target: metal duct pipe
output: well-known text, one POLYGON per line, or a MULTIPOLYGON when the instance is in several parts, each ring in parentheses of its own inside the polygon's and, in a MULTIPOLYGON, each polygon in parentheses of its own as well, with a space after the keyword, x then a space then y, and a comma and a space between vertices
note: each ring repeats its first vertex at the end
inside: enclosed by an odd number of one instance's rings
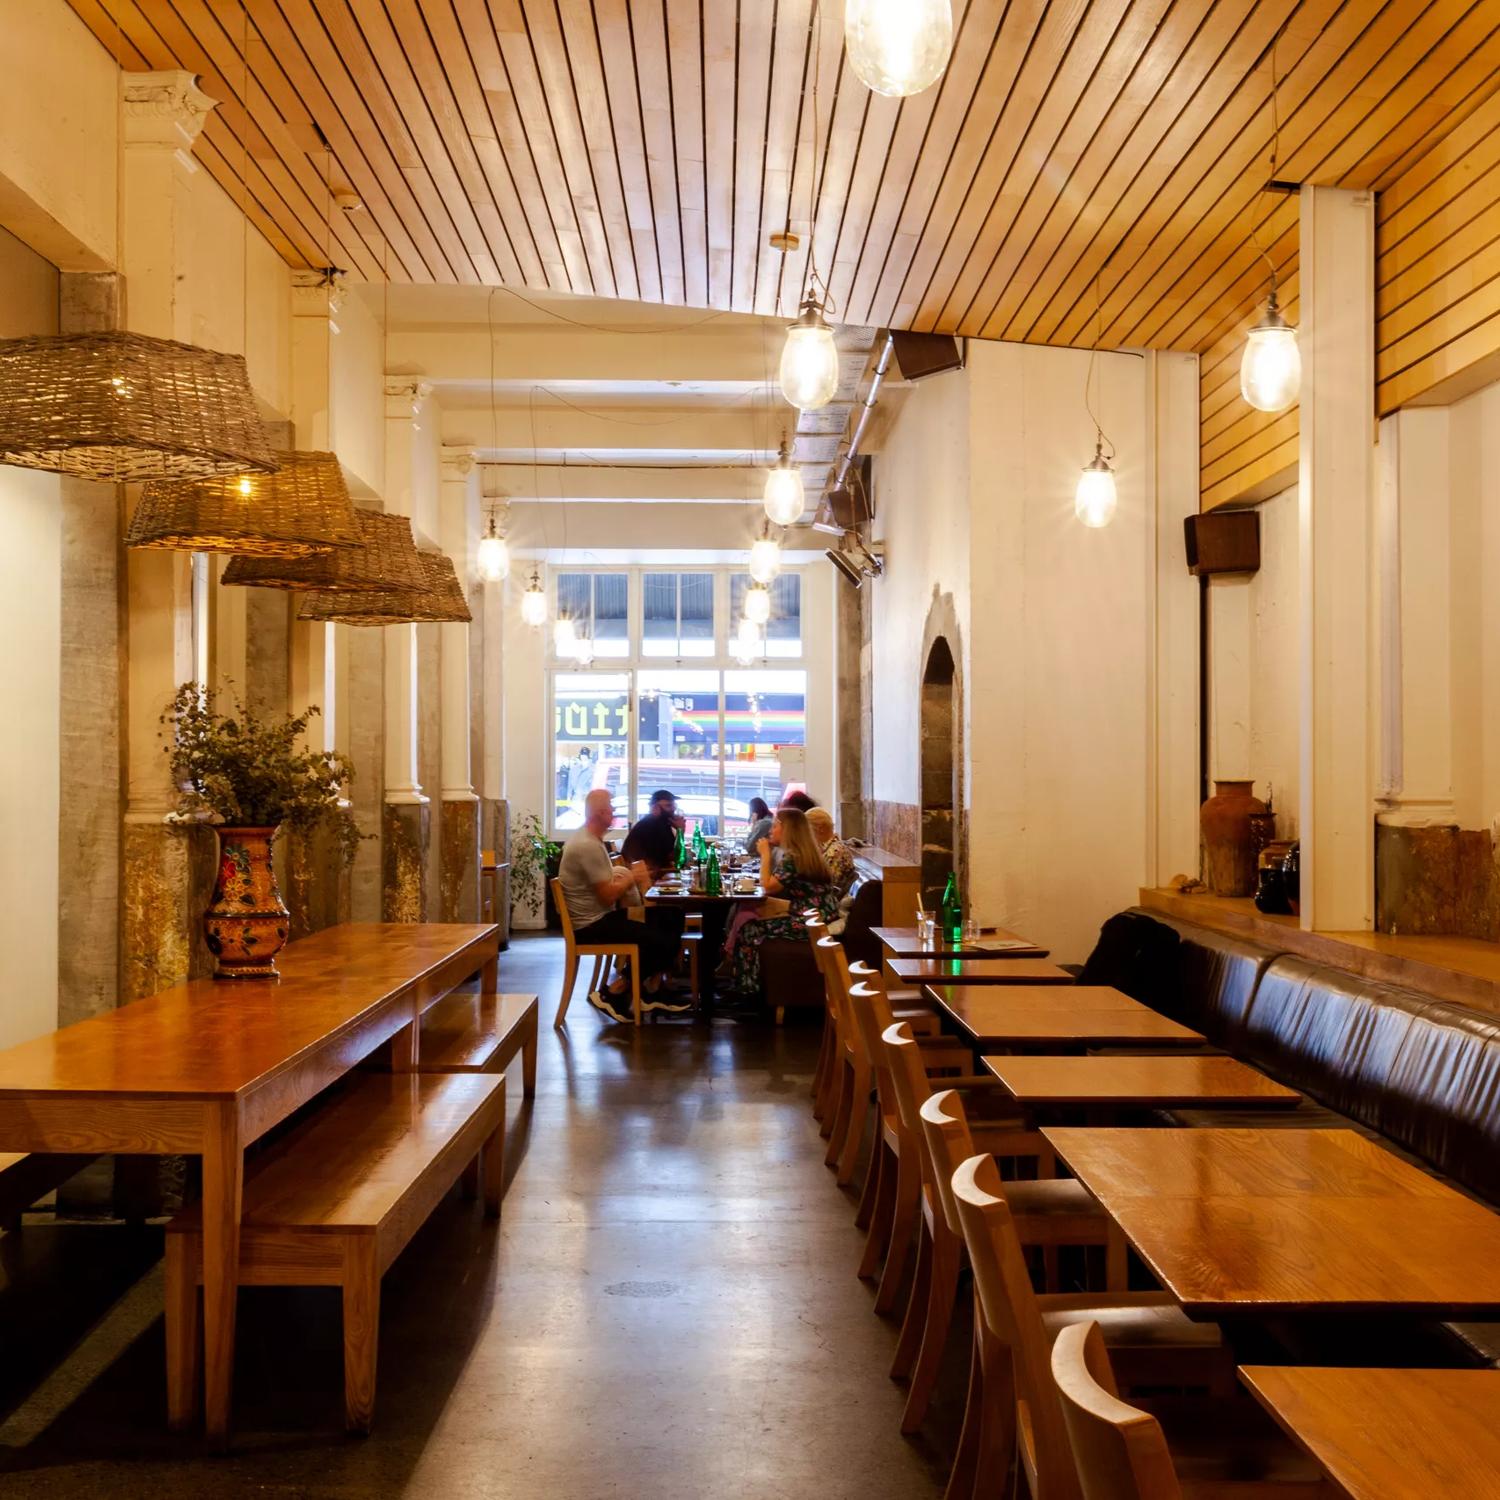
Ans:
POLYGON ((831 489, 840 489, 846 482, 851 468, 857 456, 872 413, 878 398, 878 394, 893 357, 895 344, 893 335, 888 331, 885 343, 873 373, 871 385, 846 451, 839 459, 831 489))

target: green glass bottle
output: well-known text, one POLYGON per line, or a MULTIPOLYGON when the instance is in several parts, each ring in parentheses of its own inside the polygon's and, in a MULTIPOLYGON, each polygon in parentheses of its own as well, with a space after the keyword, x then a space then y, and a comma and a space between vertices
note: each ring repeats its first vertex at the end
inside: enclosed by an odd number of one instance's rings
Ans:
POLYGON ((707 863, 706 890, 708 895, 716 897, 722 894, 722 879, 717 850, 709 850, 707 863))
POLYGON ((695 825, 693 840, 693 847, 695 862, 702 864, 706 858, 706 846, 701 825, 695 825))
POLYGON ((940 925, 942 936, 955 945, 961 943, 962 933, 962 909, 955 876, 951 871, 940 903, 940 925))
POLYGON ((675 836, 674 859, 674 866, 679 871, 683 870, 687 864, 686 848, 681 828, 677 828, 675 836))

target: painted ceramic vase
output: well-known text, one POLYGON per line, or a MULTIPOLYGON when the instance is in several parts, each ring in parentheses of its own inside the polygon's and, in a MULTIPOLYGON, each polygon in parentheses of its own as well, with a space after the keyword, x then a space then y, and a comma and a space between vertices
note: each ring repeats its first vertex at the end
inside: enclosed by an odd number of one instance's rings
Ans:
POLYGON ((1212 894, 1242 897, 1255 892, 1257 852, 1251 815, 1265 813, 1264 804, 1253 795, 1251 780, 1215 780, 1215 794, 1203 804, 1201 811, 1205 882, 1212 894))
POLYGON ((261 979, 278 977, 274 959, 288 940, 289 914, 278 889, 272 862, 272 843, 277 830, 273 827, 247 828, 218 827, 219 864, 212 901, 204 917, 206 941, 217 962, 218 979, 261 979))

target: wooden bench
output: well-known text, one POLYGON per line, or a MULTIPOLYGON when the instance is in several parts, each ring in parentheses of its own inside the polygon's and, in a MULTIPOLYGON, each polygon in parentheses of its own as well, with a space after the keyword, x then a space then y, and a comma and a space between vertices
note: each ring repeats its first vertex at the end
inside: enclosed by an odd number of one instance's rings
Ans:
POLYGON ((45 1153, 0 1153, 0 1230, 14 1232, 21 1227, 21 1213, 46 1194, 60 1186, 93 1159, 93 1155, 69 1155, 45 1153))
POLYGON ((435 1004, 424 1016, 419 1041, 417 1071, 436 1073, 504 1073, 519 1051, 523 1058, 523 1093, 529 1099, 535 1096, 537 1062, 539 997, 535 994, 473 994, 460 991, 435 1004))
MULTIPOLYGON (((253 1162, 244 1184, 238 1284, 342 1287, 346 1425, 351 1431, 368 1432, 374 1411, 381 1277, 472 1160, 480 1157, 486 1213, 498 1217, 502 1195, 505 1079, 492 1074, 363 1074, 253 1162)), ((198 1389, 202 1220, 197 1206, 171 1220, 166 1239, 166 1318, 169 1421, 179 1429, 192 1420, 198 1389)))

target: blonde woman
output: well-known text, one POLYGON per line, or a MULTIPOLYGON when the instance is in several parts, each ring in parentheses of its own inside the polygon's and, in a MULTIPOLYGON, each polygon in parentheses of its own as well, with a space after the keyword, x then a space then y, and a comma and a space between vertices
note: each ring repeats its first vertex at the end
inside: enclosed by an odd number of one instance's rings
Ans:
POLYGON ((832 882, 840 895, 847 891, 856 874, 853 854, 836 834, 831 814, 823 807, 815 807, 806 811, 807 821, 829 869, 832 882))
POLYGON ((782 807, 777 813, 769 837, 760 841, 757 851, 761 860, 760 883, 768 899, 731 934, 733 987, 744 995, 759 992, 761 979, 760 948, 771 938, 802 938, 806 936, 805 913, 813 908, 823 920, 831 920, 837 909, 838 891, 806 815, 798 809, 782 807), (778 848, 783 852, 779 871, 772 869, 773 850, 778 848))

